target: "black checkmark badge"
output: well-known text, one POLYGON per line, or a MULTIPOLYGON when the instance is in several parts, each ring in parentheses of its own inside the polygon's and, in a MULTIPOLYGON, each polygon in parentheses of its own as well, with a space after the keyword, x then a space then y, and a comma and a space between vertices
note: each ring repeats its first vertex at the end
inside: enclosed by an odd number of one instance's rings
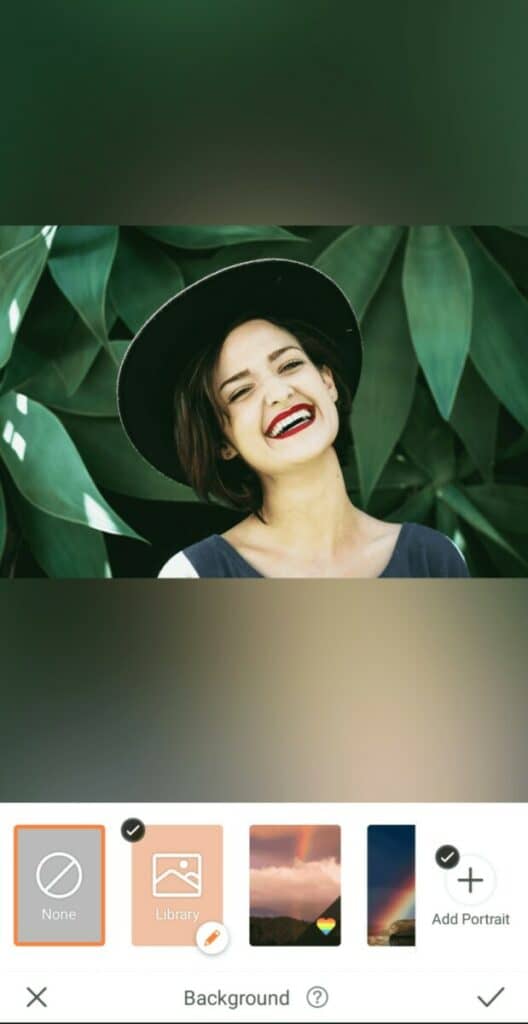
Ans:
POLYGON ((146 829, 144 823, 138 818, 129 818, 121 825, 121 835, 127 842, 134 843, 139 841, 144 837, 146 829))

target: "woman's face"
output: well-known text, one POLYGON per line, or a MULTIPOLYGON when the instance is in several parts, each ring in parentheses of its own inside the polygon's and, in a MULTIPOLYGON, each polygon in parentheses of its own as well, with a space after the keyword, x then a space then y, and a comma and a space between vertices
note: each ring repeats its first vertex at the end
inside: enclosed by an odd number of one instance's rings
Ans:
POLYGON ((330 369, 316 367, 307 356, 296 338, 287 330, 262 319, 254 319, 237 326, 226 336, 215 369, 214 384, 217 401, 224 415, 223 431, 227 441, 221 453, 225 459, 238 454, 260 475, 275 475, 313 459, 333 444, 338 432, 337 392, 330 369))

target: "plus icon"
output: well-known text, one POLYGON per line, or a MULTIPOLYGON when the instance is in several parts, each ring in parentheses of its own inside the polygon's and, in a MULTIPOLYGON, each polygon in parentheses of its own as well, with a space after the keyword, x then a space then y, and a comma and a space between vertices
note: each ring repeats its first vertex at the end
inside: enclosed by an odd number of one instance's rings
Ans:
POLYGON ((473 868, 470 866, 468 870, 468 878, 458 878, 457 880, 458 882, 467 883, 468 887, 468 893, 471 894, 473 893, 473 885, 478 882, 482 882, 485 880, 483 878, 475 877, 473 874, 473 868))

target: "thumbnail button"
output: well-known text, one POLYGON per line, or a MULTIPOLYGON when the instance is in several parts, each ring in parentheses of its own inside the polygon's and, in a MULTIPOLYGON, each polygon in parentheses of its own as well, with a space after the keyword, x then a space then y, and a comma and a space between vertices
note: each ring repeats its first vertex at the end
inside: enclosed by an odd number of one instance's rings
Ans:
POLYGON ((465 855, 460 858, 456 871, 448 873, 446 880, 446 887, 450 895, 456 902, 467 905, 477 905, 486 901, 492 894, 496 887, 496 877, 494 869, 484 858, 474 855, 465 855))
POLYGON ((104 941, 104 830, 102 826, 16 826, 15 831, 15 921, 14 940, 16 945, 102 945, 104 941))
MULTIPOLYGON (((171 945, 194 946, 197 931, 203 923, 222 922, 222 891, 223 887, 222 850, 222 830, 220 826, 167 826, 147 826, 142 842, 132 845, 132 887, 133 891, 132 938, 133 945, 171 945)), ((217 940, 215 952, 221 946, 217 940)))

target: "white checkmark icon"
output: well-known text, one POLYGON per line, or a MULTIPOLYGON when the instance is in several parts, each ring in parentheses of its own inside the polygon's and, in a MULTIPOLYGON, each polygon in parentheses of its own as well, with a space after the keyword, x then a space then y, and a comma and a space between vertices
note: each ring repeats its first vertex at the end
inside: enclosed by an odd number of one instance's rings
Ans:
POLYGON ((454 855, 454 851, 452 851, 445 857, 441 857, 441 859, 443 863, 447 863, 454 855))
POLYGON ((128 836, 132 836, 139 830, 140 826, 139 824, 136 824, 133 829, 129 830, 126 830, 128 836))

